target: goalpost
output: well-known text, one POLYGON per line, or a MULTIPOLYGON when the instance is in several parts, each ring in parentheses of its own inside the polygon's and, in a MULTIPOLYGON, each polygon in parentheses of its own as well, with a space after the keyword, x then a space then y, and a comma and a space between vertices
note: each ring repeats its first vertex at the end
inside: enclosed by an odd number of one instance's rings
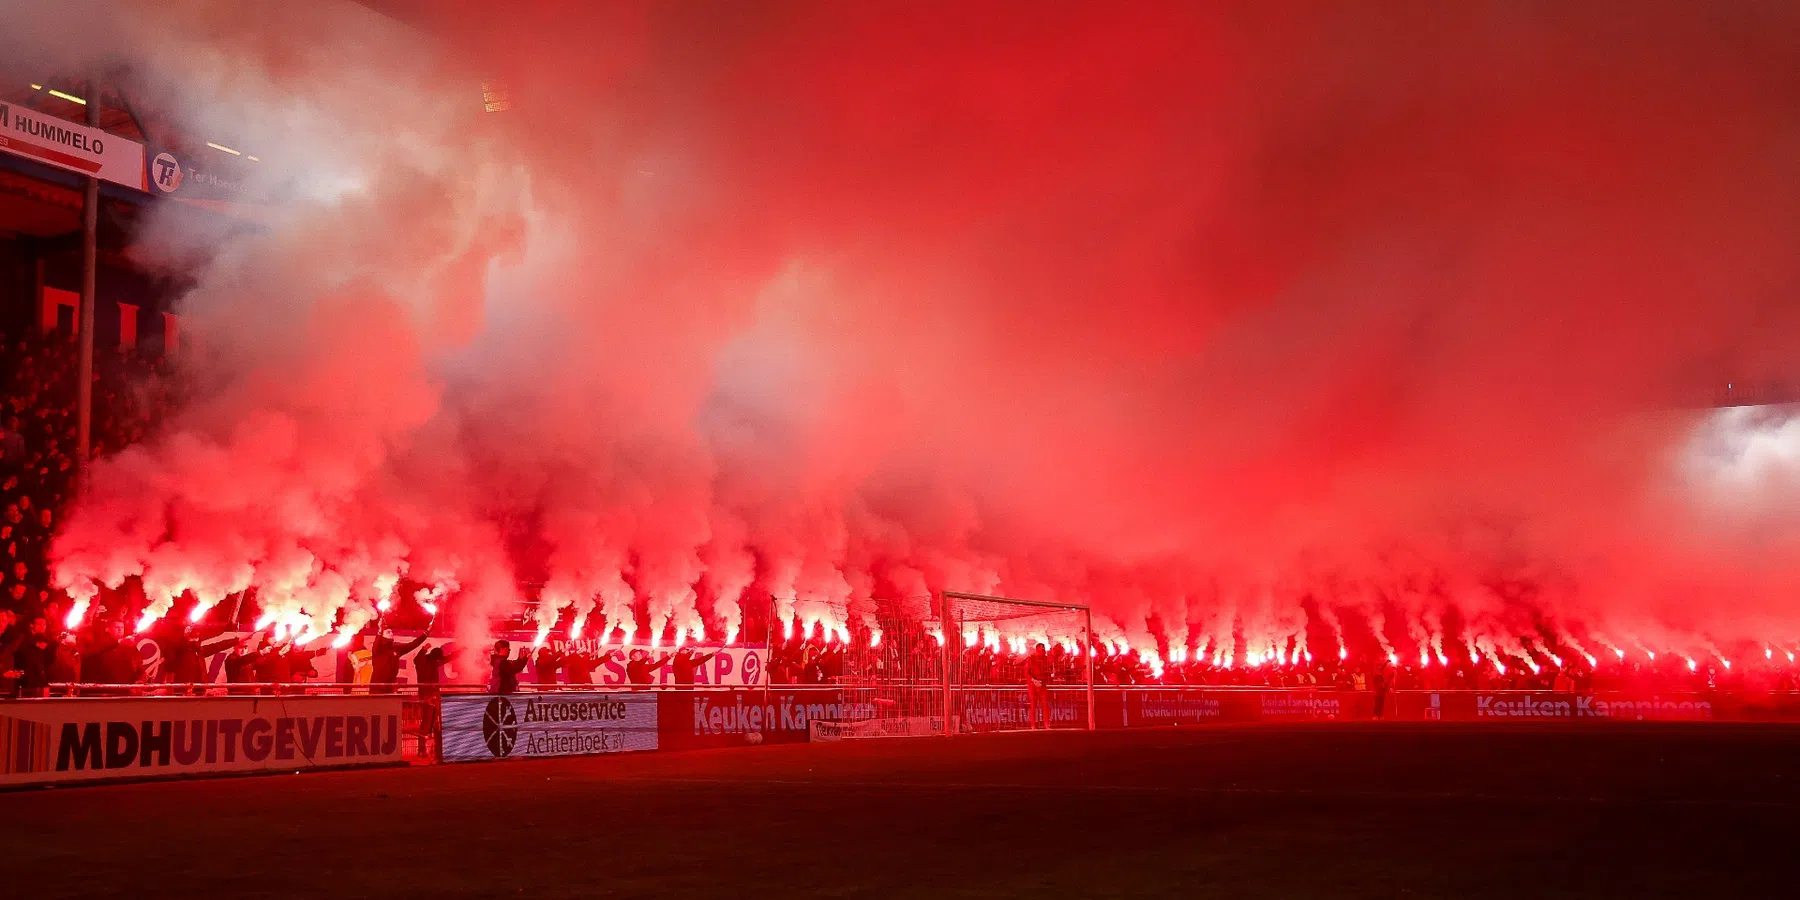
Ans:
POLYGON ((940 605, 942 620, 949 624, 943 650, 944 734, 977 733, 1038 728, 1095 728, 1091 609, 1085 605, 1043 602, 956 592, 943 592, 940 605), (1034 671, 1047 675, 1047 687, 1040 690, 1028 684, 1034 671), (1035 664, 1030 656, 1043 646, 1043 659, 1035 664))
POLYGON ((835 721, 816 721, 809 726, 813 740, 965 734, 1032 728, 1094 728, 1091 612, 1085 605, 1049 603, 955 592, 881 601, 863 640, 847 650, 839 683, 848 714, 835 721), (1033 689, 1026 681, 1032 672, 1047 676, 1044 689, 1033 689), (1029 657, 1040 643, 1046 650, 1035 664, 1029 657))

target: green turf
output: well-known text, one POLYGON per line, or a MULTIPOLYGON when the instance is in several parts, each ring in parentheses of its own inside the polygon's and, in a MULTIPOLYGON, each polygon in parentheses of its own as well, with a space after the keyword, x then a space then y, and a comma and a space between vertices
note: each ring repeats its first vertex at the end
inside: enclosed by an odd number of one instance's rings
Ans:
POLYGON ((1492 897, 1794 897, 1796 823, 1800 823, 1800 727, 1709 726, 1371 725, 1227 727, 878 741, 82 788, 0 795, 9 897, 693 897, 1492 897))

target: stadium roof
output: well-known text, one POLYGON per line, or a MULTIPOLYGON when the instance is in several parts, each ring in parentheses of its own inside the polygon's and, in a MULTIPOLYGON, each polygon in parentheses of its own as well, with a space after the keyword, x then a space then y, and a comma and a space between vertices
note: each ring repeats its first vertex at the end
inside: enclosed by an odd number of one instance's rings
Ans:
MULTIPOLYGON (((63 119, 79 123, 86 122, 89 89, 84 80, 73 80, 39 75, 37 82, 26 76, 0 83, 0 103, 30 108, 63 119)), ((148 142, 145 129, 125 99, 108 86, 102 89, 99 127, 107 132, 141 142, 148 142)), ((10 74, 0 68, 0 77, 10 74)))
MULTIPOLYGON (((83 180, 78 174, 9 152, 0 153, 0 237, 12 235, 39 241, 39 252, 52 255, 77 252, 81 220, 83 180)), ((48 73, 23 73, 0 61, 0 102, 19 110, 27 109, 77 124, 85 124, 89 103, 98 102, 100 130, 143 144, 148 148, 182 147, 188 144, 173 123, 158 122, 133 105, 127 95, 108 83, 94 98, 85 80, 48 73)), ((130 258, 143 215, 153 205, 188 210, 182 214, 205 217, 223 214, 226 229, 255 221, 254 208, 239 208, 203 199, 175 198, 103 181, 98 240, 104 259, 130 258)))

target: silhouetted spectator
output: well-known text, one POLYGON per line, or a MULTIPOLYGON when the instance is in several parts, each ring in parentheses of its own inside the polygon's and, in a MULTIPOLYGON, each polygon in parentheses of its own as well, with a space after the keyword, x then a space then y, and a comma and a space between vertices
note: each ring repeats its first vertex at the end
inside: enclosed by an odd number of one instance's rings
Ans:
POLYGON ((103 630, 107 636, 107 646, 94 653, 83 656, 84 668, 92 661, 95 665, 96 674, 91 677, 83 675, 86 679, 102 683, 123 685, 136 684, 142 680, 144 668, 143 654, 136 639, 125 634, 124 624, 115 619, 106 623, 103 630))
POLYGON ((41 616, 31 619, 28 633, 14 652, 15 666, 20 672, 18 686, 20 695, 26 697, 45 697, 47 687, 50 682, 57 649, 57 640, 49 632, 47 620, 41 616))
POLYGON ((419 687, 420 697, 437 697, 443 668, 447 663, 449 658, 447 644, 436 646, 425 645, 414 658, 414 668, 419 687))
POLYGON ((716 656, 717 652, 702 655, 695 652, 692 648, 682 647, 674 654, 672 667, 674 683, 678 685, 692 685, 696 683, 696 674, 705 662, 716 656))
POLYGON ((9 698, 18 696, 18 683, 22 673, 18 665, 17 656, 18 651, 28 637, 28 629, 20 626, 16 614, 10 609, 0 607, 0 696, 9 698))
POLYGON ((564 663, 564 654, 547 644, 537 650, 533 666, 536 685, 545 686, 555 686, 558 682, 558 673, 564 663))
POLYGON ((601 665, 618 656, 620 652, 616 647, 597 655, 591 652, 580 651, 570 654, 565 660, 565 668, 570 684, 593 685, 592 672, 601 665))
POLYGON ((73 689, 66 686, 78 682, 80 677, 81 658, 75 635, 66 633, 55 641, 49 675, 49 682, 54 685, 66 685, 53 690, 59 695, 72 693, 73 689))
POLYGON ((396 689, 401 658, 419 648, 426 641, 428 634, 422 634, 407 643, 396 643, 393 630, 384 628, 376 637, 371 646, 371 691, 375 693, 393 693, 396 689))
POLYGON ((491 674, 490 689, 495 694, 511 694, 517 691, 519 684, 518 677, 530 661, 530 648, 521 647, 518 658, 510 658, 510 642, 502 638, 496 641, 489 659, 491 674))
POLYGON ((652 685, 655 681, 655 673, 672 658, 666 654, 659 659, 652 661, 647 651, 640 649, 633 649, 630 654, 626 668, 628 681, 634 685, 652 685))
POLYGON ((229 692, 234 694, 247 693, 250 689, 239 686, 257 681, 257 666, 262 657, 262 653, 251 651, 249 641, 242 641, 226 657, 224 664, 224 672, 229 692))

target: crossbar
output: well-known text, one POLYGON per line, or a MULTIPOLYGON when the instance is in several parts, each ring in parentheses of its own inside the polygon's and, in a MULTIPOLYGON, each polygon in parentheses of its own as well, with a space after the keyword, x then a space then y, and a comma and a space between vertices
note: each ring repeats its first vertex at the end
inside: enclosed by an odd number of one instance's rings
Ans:
POLYGON ((1061 610, 1088 611, 1090 607, 1084 604, 1060 603, 1027 600, 957 592, 947 591, 942 594, 948 598, 973 601, 979 601, 1018 605, 1041 608, 1061 610))

